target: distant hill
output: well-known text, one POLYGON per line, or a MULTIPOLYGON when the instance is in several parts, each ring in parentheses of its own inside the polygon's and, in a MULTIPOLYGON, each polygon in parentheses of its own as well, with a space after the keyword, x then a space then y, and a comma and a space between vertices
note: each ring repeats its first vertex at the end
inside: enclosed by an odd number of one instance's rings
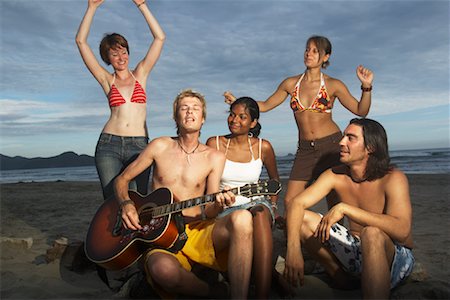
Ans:
MULTIPOLYGON (((0 170, 30 169, 47 168, 69 167, 90 166, 95 166, 94 157, 87 155, 79 155, 74 152, 70 151, 56 156, 45 158, 40 157, 32 158, 27 158, 19 156, 11 157, 0 154, 0 170)), ((278 156, 276 160, 293 160, 294 154, 290 153, 285 156, 278 156)))
POLYGON ((95 166, 94 157, 87 155, 79 155, 73 152, 65 152, 61 154, 53 157, 43 158, 39 157, 35 158, 27 158, 19 156, 11 157, 0 154, 0 170, 28 169, 47 168, 69 167, 88 166, 95 166))
POLYGON ((288 155, 280 156, 276 156, 277 161, 292 160, 295 158, 295 155, 291 153, 286 154, 288 155))

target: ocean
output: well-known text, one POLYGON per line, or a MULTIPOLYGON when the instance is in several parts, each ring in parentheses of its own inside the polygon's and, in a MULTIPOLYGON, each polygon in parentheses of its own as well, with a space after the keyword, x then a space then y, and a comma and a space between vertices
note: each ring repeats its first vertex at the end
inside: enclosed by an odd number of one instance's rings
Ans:
MULTIPOLYGON (((441 148, 437 149, 405 150, 390 151, 392 163, 396 164, 398 168, 402 170, 407 174, 450 174, 450 148, 441 148)), ((86 166, 84 167, 56 168, 46 168, 36 169, 0 171, 0 183, 35 182, 70 181, 97 181, 98 179, 95 166, 86 166)), ((281 179, 288 179, 293 162, 293 156, 277 157, 277 163, 279 174, 281 179)), ((267 174, 264 169, 261 178, 267 178, 267 174)))

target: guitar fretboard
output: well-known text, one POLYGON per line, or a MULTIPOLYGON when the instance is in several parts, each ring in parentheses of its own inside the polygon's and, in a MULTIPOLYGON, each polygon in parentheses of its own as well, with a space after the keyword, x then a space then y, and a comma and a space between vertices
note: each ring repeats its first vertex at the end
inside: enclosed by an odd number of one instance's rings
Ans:
MULTIPOLYGON (((197 206, 206 205, 207 203, 214 202, 218 193, 213 193, 215 194, 211 194, 187 200, 164 205, 152 208, 151 213, 153 217, 161 217, 170 214, 174 213, 179 212, 185 209, 197 206)), ((248 184, 243 186, 230 189, 235 195, 241 195, 246 197, 250 197, 262 195, 275 195, 281 190, 281 186, 278 182, 273 180, 267 181, 261 181, 257 183, 253 184, 248 184)))
MULTIPOLYGON (((182 211, 182 210, 193 207, 198 206, 206 205, 207 203, 214 202, 215 198, 218 193, 215 193, 183 201, 160 206, 156 207, 152 209, 152 217, 158 217, 182 211)), ((237 195, 242 195, 242 193, 239 193, 239 188, 234 188, 230 190, 237 195)))

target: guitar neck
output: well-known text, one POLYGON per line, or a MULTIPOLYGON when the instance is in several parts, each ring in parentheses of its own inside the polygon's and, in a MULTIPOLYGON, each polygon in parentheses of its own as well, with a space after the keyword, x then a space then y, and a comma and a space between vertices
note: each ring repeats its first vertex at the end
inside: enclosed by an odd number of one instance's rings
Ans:
MULTIPOLYGON (((180 212, 185 209, 192 208, 192 207, 206 205, 207 203, 214 202, 218 193, 206 195, 199 197, 195 198, 173 203, 152 208, 152 217, 160 217, 174 213, 180 212)), ((236 195, 241 195, 241 187, 237 187, 229 190, 236 195)))

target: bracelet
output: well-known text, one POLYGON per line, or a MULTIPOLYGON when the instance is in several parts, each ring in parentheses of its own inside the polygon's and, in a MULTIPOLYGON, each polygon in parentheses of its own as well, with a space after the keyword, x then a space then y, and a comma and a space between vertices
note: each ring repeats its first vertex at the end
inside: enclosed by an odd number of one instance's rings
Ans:
POLYGON ((130 200, 124 200, 126 201, 121 201, 120 204, 120 208, 122 208, 126 205, 130 204, 135 205, 134 201, 130 200))
POLYGON ((364 92, 368 92, 372 91, 372 87, 374 86, 370 85, 372 86, 365 88, 367 87, 363 87, 361 84, 361 90, 364 92))
POLYGON ((138 7, 138 8, 146 2, 147 1, 143 0, 143 2, 142 2, 136 6, 138 7))

